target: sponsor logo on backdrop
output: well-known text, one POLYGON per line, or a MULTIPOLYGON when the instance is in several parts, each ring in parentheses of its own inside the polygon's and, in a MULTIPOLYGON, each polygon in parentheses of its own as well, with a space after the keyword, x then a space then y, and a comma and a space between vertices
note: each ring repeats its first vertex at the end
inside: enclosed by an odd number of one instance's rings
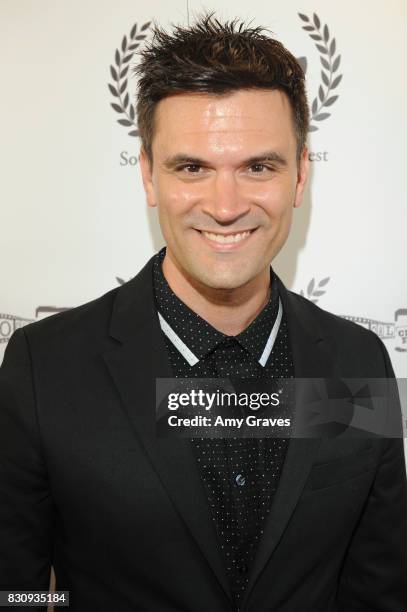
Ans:
POLYGON ((108 87, 114 99, 111 105, 114 111, 121 116, 116 120, 119 124, 129 130, 128 135, 134 137, 139 136, 137 125, 135 119, 135 109, 129 89, 129 73, 130 63, 142 41, 147 37, 147 32, 151 22, 146 22, 140 28, 136 22, 133 26, 128 36, 124 35, 120 47, 116 48, 114 56, 114 64, 110 65, 110 71, 112 82, 108 83, 108 87))
MULTIPOLYGON (((302 13, 298 13, 299 18, 303 22, 302 29, 305 30, 313 41, 318 52, 320 61, 322 66, 320 75, 321 79, 318 89, 318 94, 314 97, 310 107, 310 126, 309 131, 312 132, 319 130, 320 124, 331 116, 331 112, 327 110, 338 100, 339 96, 337 93, 333 93, 338 87, 341 82, 343 75, 338 73, 341 61, 341 55, 337 53, 336 39, 332 37, 329 28, 327 24, 322 24, 319 16, 315 13, 310 17, 302 13)), ((309 160, 313 162, 328 161, 328 151, 309 151, 309 160)), ((302 67, 306 75, 307 73, 307 58, 301 56, 298 60, 302 67)))
MULTIPOLYGON (((321 74, 321 81, 318 90, 318 94, 313 100, 311 107, 311 116, 310 133, 319 129, 319 123, 327 119, 331 116, 331 112, 326 112, 326 109, 330 107, 338 100, 339 96, 332 93, 339 85, 343 76, 342 74, 337 74, 341 60, 341 55, 337 55, 336 43, 336 39, 331 37, 330 31, 327 24, 322 25, 320 18, 315 12, 311 18, 304 14, 297 13, 304 24, 302 27, 314 42, 319 54, 320 61, 322 65, 321 74)), ((306 74, 307 62, 306 58, 297 58, 306 74)))
MULTIPOLYGON (((374 332, 383 340, 396 340, 395 350, 398 352, 407 352, 407 308, 398 308, 394 314, 394 320, 385 322, 363 316, 343 315, 339 315, 343 318, 354 322, 374 332)), ((66 307, 44 306, 38 306, 35 312, 35 319, 29 319, 20 317, 16 315, 4 314, 0 314, 0 343, 4 343, 8 341, 13 332, 18 328, 52 314, 68 310, 70 309, 66 307)), ((314 277, 308 284, 305 291, 301 290, 299 294, 308 299, 313 303, 317 303, 326 292, 325 288, 331 277, 326 277, 317 283, 314 277)), ((122 285, 127 281, 119 277, 116 277, 117 284, 122 285)))
MULTIPOLYGON (((321 76, 318 92, 311 105, 310 132, 318 131, 320 123, 331 117, 331 112, 327 111, 340 97, 337 93, 333 93, 339 85, 342 79, 343 74, 337 74, 341 60, 341 55, 337 54, 336 39, 331 36, 328 24, 322 24, 319 16, 315 13, 310 17, 302 13, 297 13, 303 24, 302 29, 306 31, 313 41, 318 52, 322 67, 321 76)), ((111 106, 115 112, 121 116, 116 121, 128 130, 128 136, 138 137, 139 133, 136 121, 135 107, 133 101, 136 87, 132 90, 129 83, 129 68, 137 50, 147 36, 151 22, 146 22, 140 28, 136 22, 131 29, 129 35, 124 35, 120 45, 115 51, 114 58, 114 63, 110 65, 111 82, 107 84, 113 99, 111 106)), ((126 151, 120 151, 120 166, 135 166, 138 162, 137 156, 126 151)), ((310 151, 309 156, 311 162, 328 161, 328 151, 310 151)), ((308 62, 306 56, 297 58, 306 75, 308 62)))

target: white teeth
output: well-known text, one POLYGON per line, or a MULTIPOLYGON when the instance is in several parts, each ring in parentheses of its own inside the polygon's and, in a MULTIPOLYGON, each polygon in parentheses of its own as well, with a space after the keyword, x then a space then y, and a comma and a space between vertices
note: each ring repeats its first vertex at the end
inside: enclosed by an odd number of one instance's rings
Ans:
POLYGON ((247 231, 245 232, 235 234, 227 235, 218 234, 206 232, 202 232, 207 238, 213 241, 223 244, 235 243, 239 242, 249 236, 251 232, 247 231))

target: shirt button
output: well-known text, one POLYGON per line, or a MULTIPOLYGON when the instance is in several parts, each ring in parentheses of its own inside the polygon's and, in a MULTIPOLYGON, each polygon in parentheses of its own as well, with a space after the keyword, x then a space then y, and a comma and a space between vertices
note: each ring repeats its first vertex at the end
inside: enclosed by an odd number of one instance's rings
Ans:
POLYGON ((235 480, 236 484, 239 486, 244 486, 246 482, 244 475, 239 473, 239 474, 236 475, 235 480))
POLYGON ((247 564, 243 563, 238 568, 238 570, 239 574, 244 575, 242 574, 247 574, 248 570, 248 568, 247 564))

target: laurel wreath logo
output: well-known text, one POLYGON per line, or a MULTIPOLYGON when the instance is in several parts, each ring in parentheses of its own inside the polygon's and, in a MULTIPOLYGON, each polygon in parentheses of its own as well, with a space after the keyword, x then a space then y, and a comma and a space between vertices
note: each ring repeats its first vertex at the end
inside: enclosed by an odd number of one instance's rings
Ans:
POLYGON ((314 121, 323 121, 332 115, 328 112, 320 112, 324 109, 333 105, 339 97, 338 95, 331 95, 331 92, 337 88, 342 79, 342 74, 335 76, 340 64, 341 58, 341 54, 335 57, 336 49, 336 42, 335 37, 331 39, 329 29, 326 24, 322 27, 321 20, 315 12, 311 20, 306 14, 298 13, 301 20, 307 24, 302 27, 309 35, 315 43, 316 47, 320 53, 320 60, 323 67, 321 71, 322 83, 319 87, 318 96, 314 98, 311 108, 310 128, 310 132, 319 130, 318 126, 311 123, 314 121))
POLYGON ((131 29, 129 37, 124 36, 122 40, 121 47, 115 50, 115 65, 110 65, 110 70, 113 82, 108 84, 109 90, 116 99, 115 103, 111 103, 112 109, 124 116, 116 121, 121 125, 126 127, 133 128, 127 134, 131 136, 138 136, 139 132, 135 120, 135 109, 127 90, 128 84, 128 78, 129 62, 133 57, 142 40, 148 35, 145 32, 152 22, 147 22, 142 25, 138 34, 138 25, 136 22, 131 29))
POLYGON ((325 294, 326 292, 325 290, 321 290, 321 287, 324 287, 329 281, 331 277, 326 277, 320 281, 317 286, 316 283, 315 278, 312 278, 307 287, 306 292, 306 297, 301 289, 300 294, 301 296, 305 297, 314 303, 318 302, 318 298, 325 294))

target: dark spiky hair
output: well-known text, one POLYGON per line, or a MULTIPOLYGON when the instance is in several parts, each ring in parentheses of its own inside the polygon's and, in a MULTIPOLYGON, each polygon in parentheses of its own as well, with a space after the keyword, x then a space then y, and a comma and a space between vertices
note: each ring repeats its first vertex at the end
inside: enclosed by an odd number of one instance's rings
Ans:
POLYGON ((262 33, 269 30, 261 26, 251 27, 236 19, 222 23, 210 13, 203 14, 192 26, 175 26, 171 34, 154 23, 152 41, 146 43, 140 51, 140 60, 133 72, 139 77, 136 108, 138 127, 143 147, 152 165, 152 142, 154 131, 154 110, 159 101, 168 96, 180 93, 192 93, 227 94, 240 89, 276 89, 285 92, 290 100, 297 143, 297 162, 306 142, 309 125, 309 112, 305 89, 304 72, 295 57, 277 40, 262 33))

